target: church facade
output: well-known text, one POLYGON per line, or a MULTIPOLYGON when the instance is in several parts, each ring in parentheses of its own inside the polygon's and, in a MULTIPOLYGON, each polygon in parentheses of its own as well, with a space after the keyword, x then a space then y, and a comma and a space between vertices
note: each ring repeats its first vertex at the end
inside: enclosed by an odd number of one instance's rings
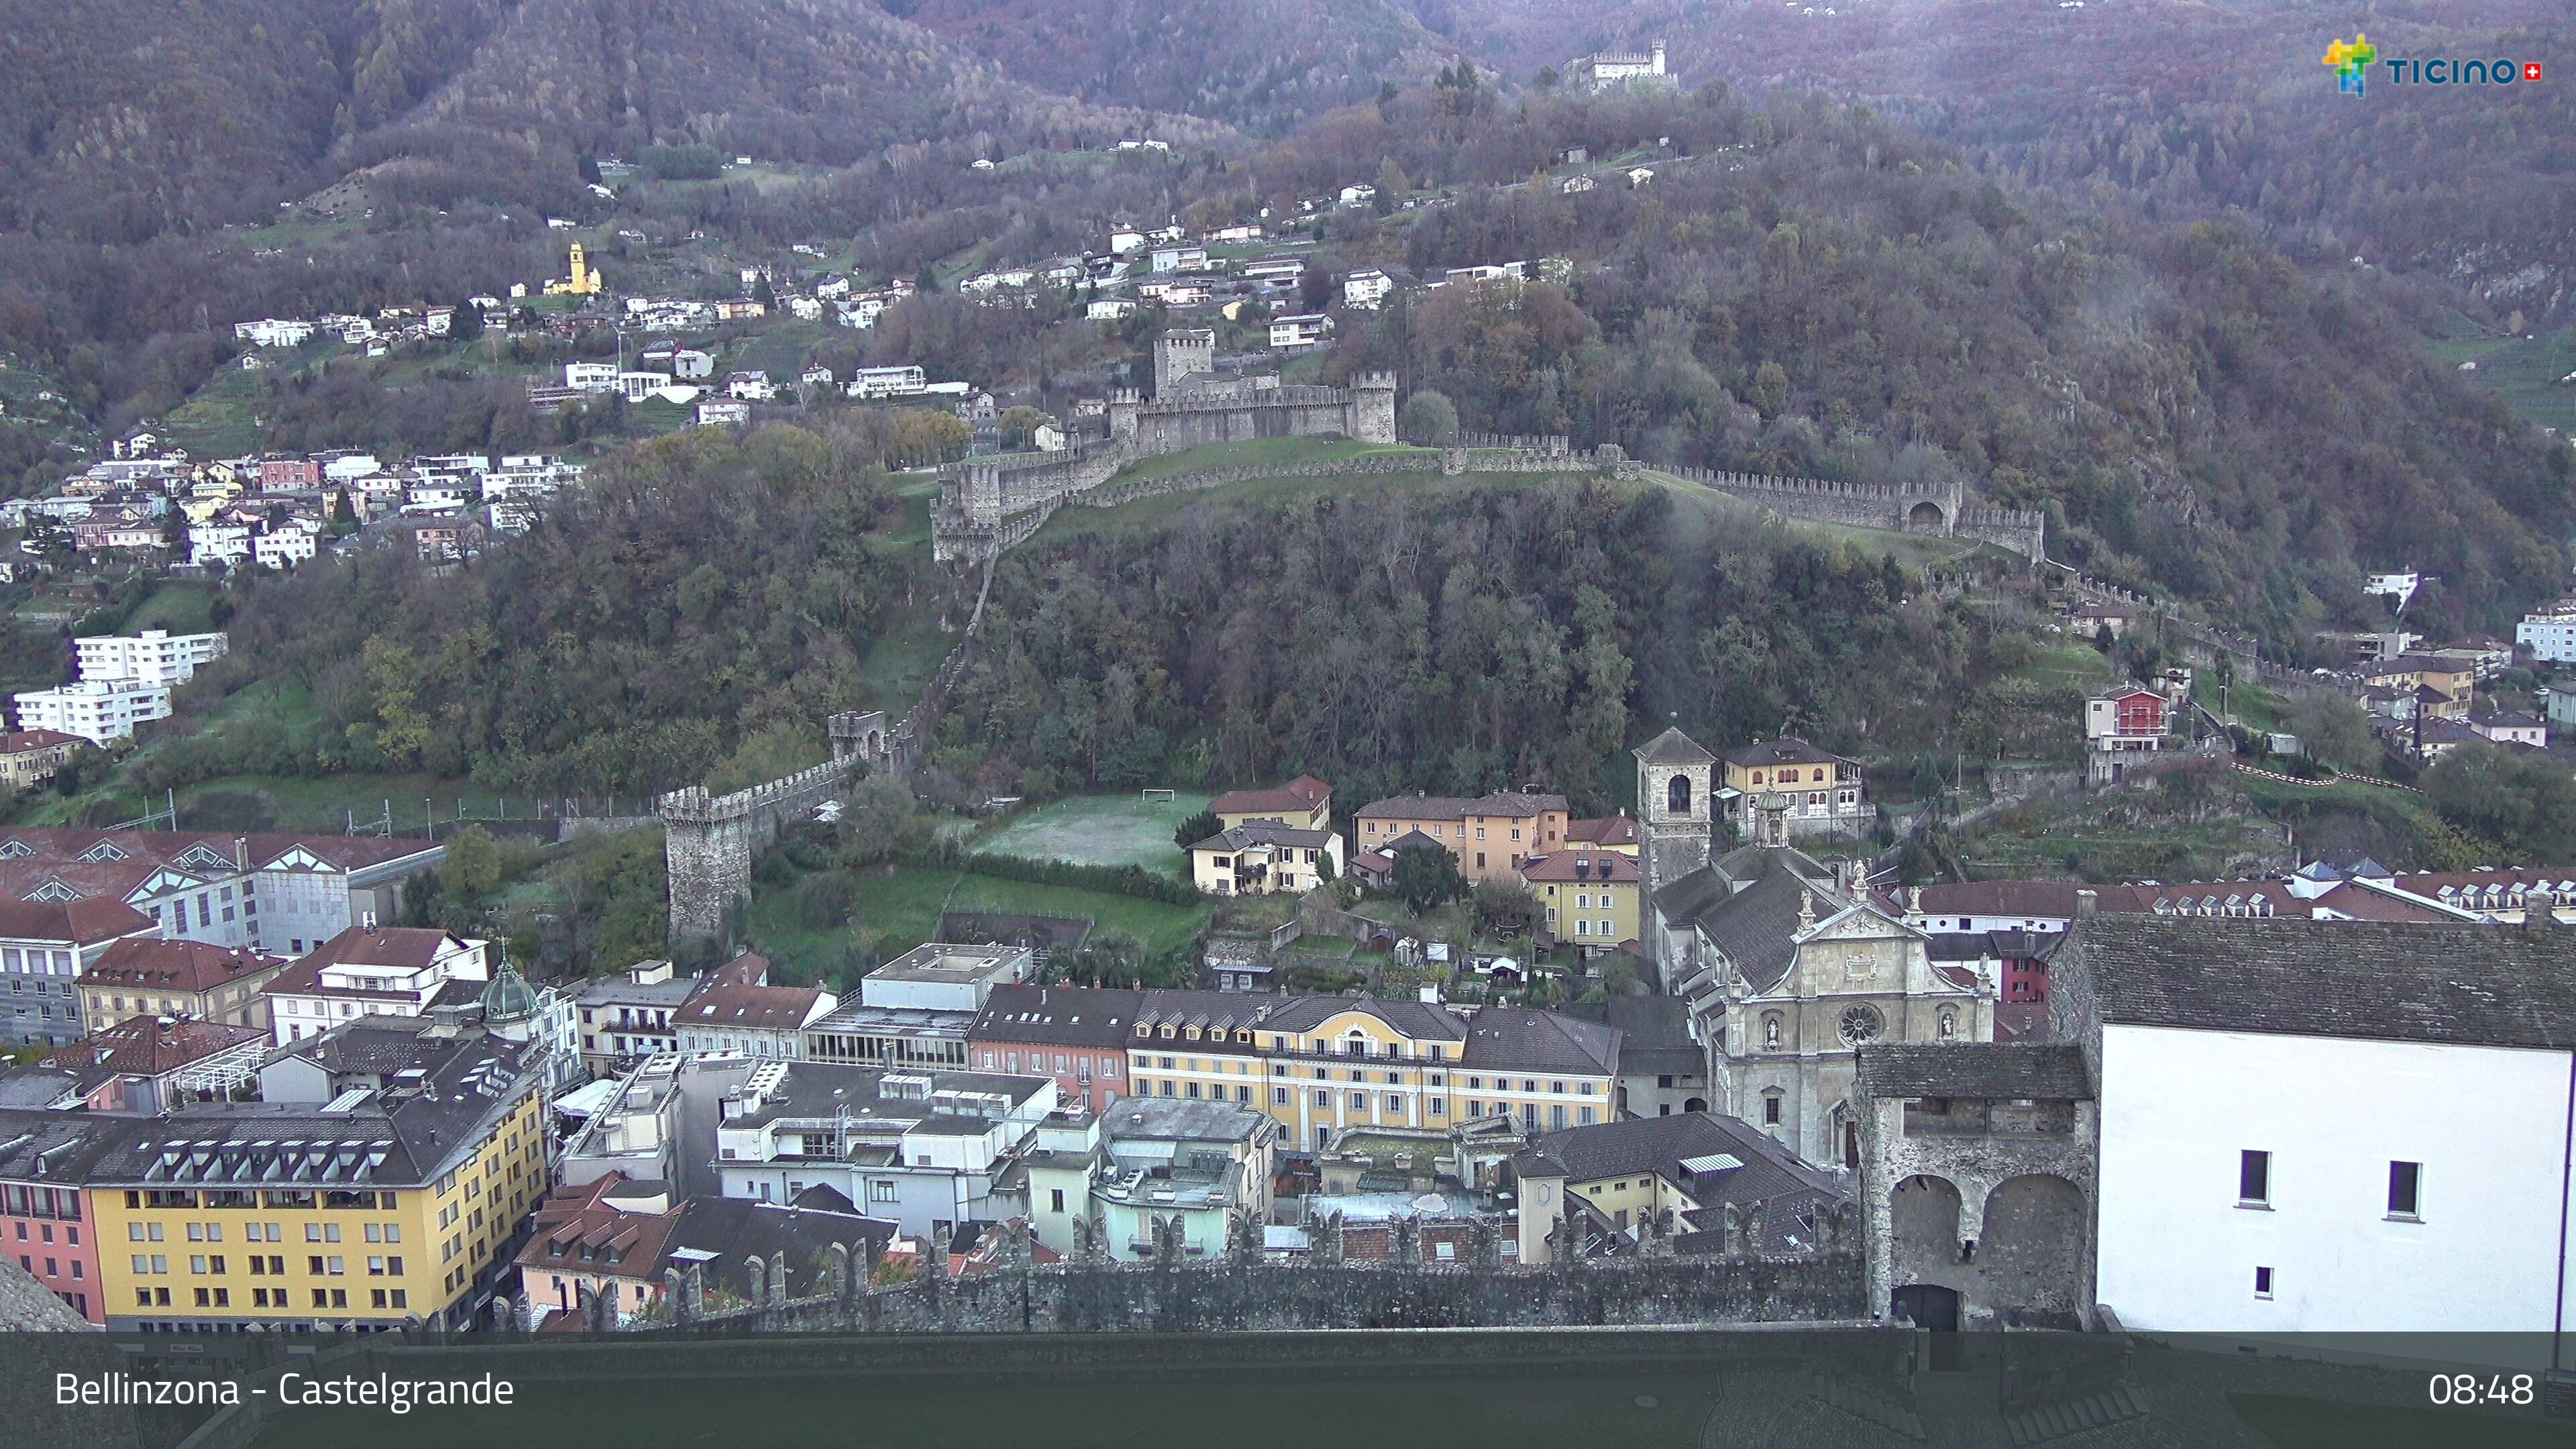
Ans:
POLYGON ((1708 1052, 1712 1110, 1742 1119, 1820 1166, 1857 1166, 1861 1117, 1853 1096, 1858 1049, 1876 1043, 1992 1041, 1995 986, 1975 965, 1931 961, 1927 936, 1872 903, 1863 887, 1862 862, 1828 863, 1787 845, 1750 845, 1712 856, 1707 782, 1715 757, 1675 729, 1638 750, 1644 945, 1662 990, 1686 1002, 1694 1035, 1708 1052))

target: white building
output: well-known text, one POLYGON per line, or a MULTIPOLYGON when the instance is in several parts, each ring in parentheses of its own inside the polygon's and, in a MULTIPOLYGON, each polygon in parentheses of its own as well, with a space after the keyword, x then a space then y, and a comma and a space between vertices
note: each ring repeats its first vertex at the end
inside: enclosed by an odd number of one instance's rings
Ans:
POLYGON ((316 556, 318 545, 318 531, 309 523, 289 521, 251 539, 253 561, 261 566, 277 569, 289 569, 316 556))
POLYGON ((2517 626, 2516 645, 2530 650, 2539 661, 2558 663, 2576 662, 2576 598, 2559 601, 2529 614, 2517 626))
POLYGON ((918 365, 856 368, 846 388, 847 395, 854 398, 869 399, 919 395, 927 390, 924 370, 918 365))
POLYGON ((131 679, 151 683, 169 684, 185 681, 200 666, 224 655, 228 638, 221 632, 173 636, 164 630, 146 630, 135 636, 104 636, 76 640, 79 677, 85 680, 131 679))
POLYGON ((1333 332, 1333 320, 1325 313, 1291 315, 1273 319, 1270 325, 1270 345, 1277 350, 1302 350, 1321 345, 1333 332))
POLYGON ((132 735, 138 723, 165 718, 171 714, 171 685, 133 680, 83 680, 48 690, 15 694, 20 730, 50 729, 81 737, 101 745, 132 735))
POLYGON ((2052 968, 2052 1025, 2082 1044, 2100 1099, 2094 1298, 2135 1331, 2263 1334, 2338 1331, 2546 1333, 2576 1301, 2568 1275, 2570 1084, 2576 1076, 2576 937, 2551 927, 2097 916, 2082 920, 2052 968))
POLYGON ((263 347, 295 347, 308 340, 317 328, 311 321, 270 318, 236 323, 233 331, 237 340, 263 347))
POLYGON ((616 373, 614 389, 630 403, 640 403, 673 386, 674 378, 668 372, 634 370, 616 373))
POLYGON ((1355 309, 1376 310, 1393 289, 1393 279, 1380 269, 1367 269, 1348 273, 1344 280, 1343 293, 1345 305, 1355 309))
POLYGON ((2420 587, 2423 580, 2418 571, 2367 573, 2363 586, 2363 593, 2389 598, 2397 610, 2402 611, 2420 587))
POLYGON ((616 388, 620 369, 613 363, 589 362, 572 362, 564 365, 565 387, 588 393, 604 392, 616 388))
POLYGON ((270 1024, 277 1045, 321 1033, 337 1023, 365 1015, 424 1016, 433 1007, 477 1003, 490 976, 486 943, 433 929, 378 927, 371 913, 365 920, 322 942, 269 984, 270 1024))
POLYGON ((1656 39, 1645 53, 1598 53, 1575 60, 1571 65, 1571 83, 1578 88, 1598 91, 1626 84, 1669 85, 1673 79, 1667 65, 1667 48, 1664 40, 1656 39))
POLYGON ((700 401, 696 408, 696 424, 702 427, 715 427, 747 424, 750 417, 750 406, 748 402, 736 399, 700 401))

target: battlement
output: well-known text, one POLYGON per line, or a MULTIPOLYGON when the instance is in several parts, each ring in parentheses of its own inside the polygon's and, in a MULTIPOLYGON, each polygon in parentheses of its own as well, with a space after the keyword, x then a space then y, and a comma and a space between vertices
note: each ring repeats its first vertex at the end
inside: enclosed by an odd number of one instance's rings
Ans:
POLYGON ((1349 381, 1349 389, 1356 391, 1384 391, 1391 392, 1397 389, 1398 381, 1395 373, 1383 371, 1373 371, 1354 374, 1349 381))
POLYGON ((714 824, 741 819, 820 786, 837 785, 848 770, 846 761, 836 759, 778 779, 719 797, 710 797, 703 786, 685 787, 662 796, 659 810, 665 820, 693 824, 714 824))

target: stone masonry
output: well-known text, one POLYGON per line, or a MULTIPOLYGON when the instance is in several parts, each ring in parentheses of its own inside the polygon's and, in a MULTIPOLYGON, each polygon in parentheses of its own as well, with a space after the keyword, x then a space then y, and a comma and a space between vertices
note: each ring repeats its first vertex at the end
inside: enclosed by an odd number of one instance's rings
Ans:
POLYGON ((797 773, 729 795, 714 798, 702 787, 689 787, 663 795, 657 808, 666 830, 666 868, 669 891, 669 933, 675 941, 720 936, 733 903, 750 896, 752 863, 790 820, 810 816, 818 805, 843 798, 850 784, 868 772, 894 768, 900 743, 880 712, 835 714, 828 722, 834 759, 797 773))

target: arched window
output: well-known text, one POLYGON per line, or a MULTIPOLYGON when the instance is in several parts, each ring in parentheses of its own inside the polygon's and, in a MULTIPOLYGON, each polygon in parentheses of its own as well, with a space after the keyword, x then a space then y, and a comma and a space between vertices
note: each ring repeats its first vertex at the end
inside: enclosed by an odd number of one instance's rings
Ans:
POLYGON ((1692 808, 1691 781, 1687 774, 1676 774, 1669 779, 1667 790, 1668 811, 1675 814, 1688 814, 1692 808))

